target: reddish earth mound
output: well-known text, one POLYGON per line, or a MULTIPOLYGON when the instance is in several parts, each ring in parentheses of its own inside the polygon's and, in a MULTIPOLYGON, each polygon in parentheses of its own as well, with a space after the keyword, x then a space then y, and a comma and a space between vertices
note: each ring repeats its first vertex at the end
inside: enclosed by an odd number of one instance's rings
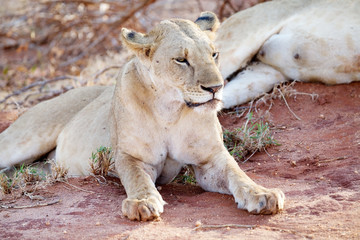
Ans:
MULTIPOLYGON (((299 95, 287 98, 288 107, 302 120, 296 120, 282 99, 274 100, 272 108, 266 118, 273 128, 275 139, 282 145, 270 147, 267 153, 257 153, 247 163, 238 163, 255 181, 267 187, 277 187, 282 189, 286 196, 286 208, 283 213, 270 216, 256 216, 237 209, 232 196, 206 192, 196 186, 172 184, 163 187, 160 191, 167 205, 160 221, 141 223, 126 220, 121 213, 121 202, 126 196, 117 179, 108 179, 106 183, 102 184, 92 177, 71 179, 66 183, 58 183, 36 192, 44 200, 30 200, 27 196, 13 200, 7 194, 0 202, 0 239, 7 239, 234 239, 360 239, 360 231, 360 83, 345 85, 331 86, 297 83, 294 88, 300 93, 315 93, 319 95, 315 101, 307 95, 299 95), (195 230, 199 220, 202 228, 195 230), (209 225, 216 225, 220 228, 211 227, 205 228, 209 225), (8 207, 22 207, 17 209, 8 207)), ((229 129, 240 127, 245 119, 229 114, 222 114, 219 118, 224 127, 229 129)), ((255 117, 265 114, 269 106, 261 104, 255 117)), ((0 125, 13 120, 3 112, 0 116, 0 125)))

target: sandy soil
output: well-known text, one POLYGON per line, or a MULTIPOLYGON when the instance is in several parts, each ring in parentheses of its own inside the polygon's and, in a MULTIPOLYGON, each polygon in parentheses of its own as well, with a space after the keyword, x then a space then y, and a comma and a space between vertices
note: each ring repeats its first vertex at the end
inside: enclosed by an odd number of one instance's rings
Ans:
MULTIPOLYGON (((251 215, 244 211, 237 209, 232 196, 206 192, 197 186, 174 184, 163 186, 160 191, 167 204, 159 222, 133 222, 124 218, 121 212, 121 202, 126 196, 117 179, 108 179, 106 183, 100 183, 93 177, 69 179, 68 183, 57 183, 37 192, 45 200, 32 200, 24 196, 14 200, 8 194, 0 202, 0 239, 308 239, 360 239, 360 233, 360 103, 360 83, 345 85, 331 86, 297 83, 294 88, 299 92, 314 93, 319 95, 315 101, 306 95, 299 95, 287 98, 288 105, 302 120, 295 120, 282 99, 274 100, 271 110, 266 114, 269 105, 259 105, 257 117, 265 116, 272 126, 275 137, 281 145, 269 148, 267 153, 256 153, 247 163, 239 163, 241 168, 253 179, 264 186, 281 188, 286 193, 286 208, 281 214, 266 216, 251 215), (194 229, 199 220, 204 228, 207 225, 225 225, 219 228, 208 228, 194 229), (7 207, 35 206, 37 204, 48 205, 42 206, 16 209, 7 207), (253 228, 241 227, 241 225, 251 225, 253 228)), ((223 127, 230 129, 241 126, 244 119, 228 113, 219 115, 223 127)), ((5 128, 15 117, 16 113, 0 113, 0 127, 5 128)))
MULTIPOLYGON (((127 196, 118 179, 107 179, 106 183, 99 183, 94 177, 74 178, 65 183, 57 183, 35 193, 44 200, 31 200, 24 195, 16 199, 10 195, 0 196, 0 239, 157 239, 331 239, 360 239, 360 83, 345 85, 331 86, 297 83, 294 88, 299 92, 318 94, 318 98, 313 101, 309 95, 299 95, 287 98, 288 105, 302 120, 297 120, 289 111, 284 101, 280 99, 274 100, 271 110, 267 113, 270 105, 260 104, 255 118, 262 116, 270 123, 276 139, 281 145, 269 147, 268 152, 256 153, 247 163, 239 163, 240 167, 253 179, 264 186, 281 188, 286 196, 285 210, 280 214, 268 216, 252 215, 242 210, 237 209, 232 196, 206 192, 197 186, 174 184, 163 186, 160 191, 167 204, 159 222, 133 222, 124 218, 121 212, 121 201, 127 196), (216 225, 220 228, 205 228, 210 225, 216 225), (200 221, 202 228, 195 230, 200 221)), ((152 16, 153 22, 171 17, 184 17, 195 20, 200 10, 197 1, 187 1, 187 5, 179 1, 158 0, 148 11, 148 15, 152 16)), ((222 113, 219 118, 223 126, 229 130, 243 125, 244 118, 238 118, 236 114, 222 113)), ((18 117, 18 111, 0 112, 0 132, 18 117)), ((202 0, 203 10, 214 10, 215 0, 202 0)))

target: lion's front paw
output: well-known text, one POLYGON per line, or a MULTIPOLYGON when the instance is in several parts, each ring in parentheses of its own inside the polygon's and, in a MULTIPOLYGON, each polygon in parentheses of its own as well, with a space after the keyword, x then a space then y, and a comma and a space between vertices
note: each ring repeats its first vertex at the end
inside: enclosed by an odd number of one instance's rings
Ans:
POLYGON ((248 192, 247 197, 241 204, 240 200, 238 204, 239 208, 247 209, 250 213, 257 214, 274 214, 280 212, 284 207, 285 194, 281 190, 277 189, 266 189, 261 187, 260 189, 252 190, 248 192))
POLYGON ((163 207, 165 203, 162 199, 157 199, 156 197, 152 196, 150 198, 138 200, 139 199, 130 199, 128 198, 122 201, 122 209, 123 215, 127 217, 131 220, 145 221, 154 220, 158 218, 163 211, 163 207))

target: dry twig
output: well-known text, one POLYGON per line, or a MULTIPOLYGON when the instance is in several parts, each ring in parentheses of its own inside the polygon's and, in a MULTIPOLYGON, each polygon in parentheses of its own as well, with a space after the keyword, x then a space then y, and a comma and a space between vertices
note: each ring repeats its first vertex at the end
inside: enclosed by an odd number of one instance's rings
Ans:
POLYGON ((331 159, 323 160, 317 162, 319 163, 327 163, 340 160, 343 160, 347 158, 347 156, 341 156, 343 157, 339 157, 331 159))
POLYGON ((121 67, 122 66, 114 65, 112 66, 110 66, 103 69, 99 71, 94 75, 93 79, 96 81, 97 78, 104 73, 112 69, 120 69, 121 67))
POLYGON ((126 15, 122 17, 118 20, 111 23, 110 28, 110 29, 103 34, 98 37, 90 44, 83 49, 82 49, 80 54, 77 56, 59 65, 61 67, 65 67, 70 65, 76 62, 84 57, 90 52, 89 50, 93 48, 103 41, 104 41, 107 36, 117 28, 122 25, 131 18, 139 11, 145 8, 149 5, 155 2, 157 0, 145 0, 140 5, 136 7, 132 10, 126 15))
POLYGON ((95 192, 88 190, 83 189, 67 182, 65 181, 59 181, 68 185, 69 185, 69 186, 81 191, 89 193, 95 193, 95 192))
POLYGON ((243 228, 250 229, 261 228, 266 230, 282 232, 300 236, 310 239, 314 238, 312 236, 300 233, 294 230, 291 230, 274 227, 258 225, 251 225, 233 224, 213 225, 206 225, 200 224, 200 225, 194 228, 193 230, 204 230, 209 229, 228 228, 243 228))
POLYGON ((292 111, 287 102, 286 99, 281 90, 278 89, 278 91, 283 99, 288 109, 293 115, 297 120, 301 120, 301 118, 300 118, 292 111))
POLYGON ((215 228, 213 229, 222 228, 242 228, 253 229, 257 227, 257 225, 247 225, 235 224, 231 224, 215 225, 202 225, 202 224, 192 229, 195 230, 199 230, 208 229, 215 228))
POLYGON ((0 205, 1 208, 8 209, 19 209, 30 208, 41 207, 46 206, 53 205, 60 202, 60 201, 61 200, 57 199, 50 202, 44 203, 38 203, 31 205, 15 206, 17 205, 0 205))
POLYGON ((41 80, 39 80, 31 84, 13 92, 5 97, 4 99, 0 100, 0 104, 1 104, 7 101, 7 99, 8 99, 14 96, 17 96, 35 87, 40 86, 41 86, 40 89, 41 89, 47 84, 58 81, 64 80, 71 79, 75 81, 79 81, 77 77, 68 75, 66 76, 61 76, 50 79, 41 78, 41 80))
POLYGON ((228 6, 229 6, 232 11, 235 12, 239 11, 239 9, 236 9, 232 3, 231 0, 224 0, 221 5, 220 7, 219 14, 219 18, 222 20, 223 19, 225 15, 224 11, 227 5, 228 6))

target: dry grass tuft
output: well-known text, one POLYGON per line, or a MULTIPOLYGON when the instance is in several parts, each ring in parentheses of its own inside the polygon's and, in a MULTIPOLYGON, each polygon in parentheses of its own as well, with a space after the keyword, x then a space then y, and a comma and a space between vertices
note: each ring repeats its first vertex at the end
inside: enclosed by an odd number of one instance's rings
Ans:
POLYGON ((12 191, 14 187, 14 183, 11 178, 10 178, 4 174, 1 174, 0 177, 0 187, 2 191, 2 193, 6 194, 10 194, 12 191))
POLYGON ((270 130, 269 124, 266 121, 265 123, 261 120, 254 122, 252 120, 252 113, 248 113, 247 120, 242 127, 234 129, 235 130, 231 131, 225 129, 223 133, 224 143, 225 146, 233 157, 238 161, 246 162, 252 155, 259 151, 263 151, 268 147, 272 145, 278 145, 277 141, 273 137, 270 130), (250 153, 252 154, 246 159, 244 158, 250 153))
POLYGON ((100 146, 102 147, 98 148, 96 153, 92 153, 92 155, 90 161, 90 165, 92 174, 99 176, 103 176, 103 177, 107 176, 110 170, 111 170, 114 163, 113 158, 113 154, 111 148, 112 147, 106 147, 100 146))
POLYGON ((47 179, 45 172, 40 170, 37 168, 29 165, 27 166, 23 164, 19 167, 14 169, 13 174, 11 175, 3 173, 0 174, 0 185, 1 189, 4 194, 9 194, 14 192, 14 190, 20 190, 21 194, 37 191, 35 190, 42 186, 43 186, 47 179))
POLYGON ((174 183, 178 183, 185 184, 195 185, 196 183, 195 173, 192 167, 187 165, 185 165, 182 169, 181 171, 176 177, 173 181, 174 183))
POLYGON ((16 192, 22 195, 27 195, 30 193, 34 194, 37 189, 42 188, 52 183, 65 180, 67 175, 67 170, 60 166, 55 163, 52 159, 49 163, 50 163, 52 173, 48 173, 42 168, 47 164, 27 165, 24 164, 19 167, 10 170, 5 173, 0 173, 0 187, 3 194, 10 194, 16 192))
POLYGON ((49 180, 52 181, 62 181, 66 180, 68 172, 68 169, 58 164, 57 164, 55 160, 50 160, 51 170, 51 175, 49 180))
POLYGON ((287 107, 291 114, 293 114, 296 119, 301 120, 291 109, 286 99, 287 98, 293 97, 295 99, 300 95, 312 97, 310 98, 314 101, 318 98, 318 94, 312 93, 299 92, 295 89, 292 87, 296 84, 296 80, 291 82, 287 82, 274 86, 273 90, 269 93, 266 93, 266 94, 255 101, 255 111, 257 111, 257 107, 261 104, 266 104, 270 106, 268 108, 266 112, 268 115, 273 105, 273 100, 278 99, 282 99, 285 103, 287 107))

